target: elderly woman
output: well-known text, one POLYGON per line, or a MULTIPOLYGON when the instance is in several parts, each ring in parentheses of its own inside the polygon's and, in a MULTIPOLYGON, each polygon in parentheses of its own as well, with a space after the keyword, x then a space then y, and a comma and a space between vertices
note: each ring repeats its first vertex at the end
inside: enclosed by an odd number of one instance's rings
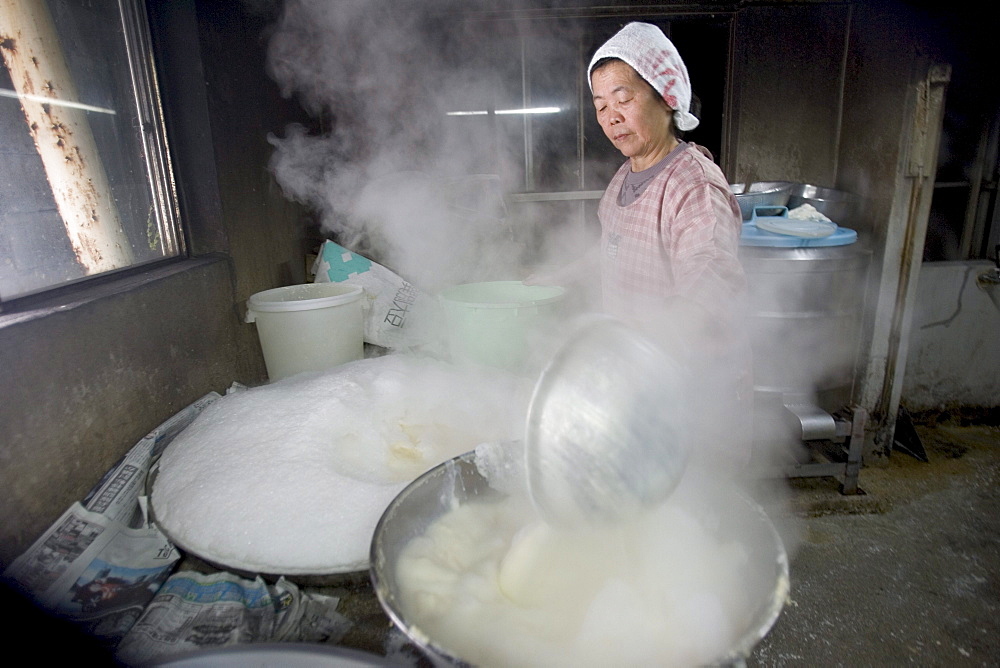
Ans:
POLYGON ((737 256, 741 223, 739 208, 723 173, 699 147, 678 139, 676 130, 691 131, 700 123, 690 112, 691 88, 686 67, 674 47, 658 27, 644 23, 630 23, 595 52, 589 67, 590 83, 598 121, 608 138, 627 159, 612 179, 598 208, 602 231, 600 259, 604 308, 628 320, 640 322, 667 314, 687 321, 684 329, 714 338, 725 335, 745 288, 745 277, 737 256))
POLYGON ((606 136, 627 159, 613 177, 598 207, 601 229, 600 247, 554 277, 530 277, 529 282, 567 281, 599 259, 604 310, 639 328, 692 367, 698 385, 692 389, 701 424, 711 424, 714 430, 703 435, 711 449, 725 439, 719 453, 728 461, 747 461, 750 449, 752 392, 749 347, 739 327, 747 281, 737 255, 742 221, 739 208, 724 175, 705 150, 678 138, 678 131, 692 131, 700 122, 690 111, 692 92, 687 70, 674 46, 658 27, 645 23, 630 23, 597 50, 589 66, 589 81, 598 120, 606 136))

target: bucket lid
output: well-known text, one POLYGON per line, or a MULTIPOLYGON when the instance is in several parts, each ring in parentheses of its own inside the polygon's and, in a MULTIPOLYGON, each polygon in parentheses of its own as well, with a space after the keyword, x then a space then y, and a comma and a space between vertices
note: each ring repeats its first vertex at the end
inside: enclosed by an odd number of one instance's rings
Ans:
POLYGON ((363 294, 363 286, 344 283, 309 283, 282 287, 266 290, 252 295, 248 301, 247 322, 254 322, 252 315, 255 312, 287 312, 320 309, 349 303, 359 300, 363 294))
POLYGON ((561 300, 565 294, 565 288, 557 286, 527 285, 520 281, 494 281, 462 284, 447 288, 438 295, 442 301, 460 304, 465 307, 489 309, 506 309, 547 304, 561 300))
POLYGON ((772 232, 760 228, 753 223, 744 222, 742 226, 740 245, 746 246, 796 248, 811 247, 826 247, 850 245, 857 241, 857 231, 838 226, 832 234, 819 238, 800 237, 772 232))

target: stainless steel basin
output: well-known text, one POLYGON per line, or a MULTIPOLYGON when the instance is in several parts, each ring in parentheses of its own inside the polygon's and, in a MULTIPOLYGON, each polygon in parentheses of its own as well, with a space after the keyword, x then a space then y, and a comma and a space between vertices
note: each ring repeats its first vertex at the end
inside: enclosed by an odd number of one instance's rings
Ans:
MULTIPOLYGON (((481 501, 501 500, 505 494, 493 488, 477 469, 474 451, 448 461, 427 472, 408 486, 390 503, 375 530, 372 543, 370 575, 375 592, 384 610, 397 626, 434 661, 449 664, 468 665, 468 661, 452 652, 432 637, 408 616, 401 602, 400 584, 396 570, 402 550, 414 538, 423 534, 431 523, 456 506, 474 499, 481 501)), ((742 579, 745 584, 742 592, 750 602, 744 616, 746 624, 738 639, 716 663, 720 665, 738 665, 745 659, 760 640, 768 633, 781 612, 789 591, 789 569, 787 553, 778 533, 762 506, 727 485, 714 483, 711 476, 690 471, 687 475, 702 475, 706 485, 715 485, 711 494, 717 494, 726 511, 715 518, 718 534, 730 540, 738 540, 750 556, 748 570, 742 579)))
POLYGON ((795 183, 783 181, 770 181, 768 182, 754 182, 747 184, 730 184, 730 188, 735 196, 740 208, 743 220, 750 220, 755 206, 782 207, 788 204, 791 191, 795 183))

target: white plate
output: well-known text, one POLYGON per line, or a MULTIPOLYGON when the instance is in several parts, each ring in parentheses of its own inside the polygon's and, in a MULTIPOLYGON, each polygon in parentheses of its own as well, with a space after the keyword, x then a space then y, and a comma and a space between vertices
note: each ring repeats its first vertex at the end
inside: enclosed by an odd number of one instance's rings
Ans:
POLYGON ((754 222, 758 228, 766 231, 784 235, 808 238, 821 238, 830 236, 836 232, 838 227, 834 222, 809 220, 801 220, 779 217, 756 218, 754 222))

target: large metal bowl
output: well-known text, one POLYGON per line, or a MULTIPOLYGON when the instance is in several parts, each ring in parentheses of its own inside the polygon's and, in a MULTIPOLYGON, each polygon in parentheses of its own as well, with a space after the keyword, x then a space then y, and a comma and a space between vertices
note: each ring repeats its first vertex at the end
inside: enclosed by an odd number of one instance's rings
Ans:
MULTIPOLYGON (((375 530, 371 548, 371 580, 380 604, 399 629, 428 654, 432 661, 447 664, 470 665, 467 661, 438 642, 408 616, 402 601, 397 568, 401 552, 410 541, 423 534, 434 521, 457 506, 474 499, 480 501, 502 500, 506 494, 493 488, 480 473, 475 463, 476 453, 470 452, 448 461, 428 471, 408 486, 390 503, 375 530)), ((715 482, 712 476, 689 470, 686 476, 699 476, 695 485, 713 485, 711 493, 717 495, 725 512, 713 519, 718 522, 717 534, 729 540, 739 540, 753 564, 743 578, 746 600, 752 602, 745 615, 746 623, 741 635, 714 665, 739 665, 770 630, 780 614, 789 591, 789 569, 787 553, 777 531, 761 506, 729 486, 715 482)), ((520 640, 512 637, 509 642, 515 643, 520 640)))
POLYGON ((781 181, 771 181, 767 182, 753 182, 749 184, 730 184, 730 189, 734 194, 739 205, 743 220, 750 220, 755 206, 781 207, 787 205, 792 187, 797 185, 793 182, 781 181))
POLYGON ((851 193, 834 189, 808 184, 796 184, 790 189, 787 205, 790 209, 806 204, 810 204, 818 211, 834 222, 843 225, 852 225, 857 212, 858 198, 851 193))

